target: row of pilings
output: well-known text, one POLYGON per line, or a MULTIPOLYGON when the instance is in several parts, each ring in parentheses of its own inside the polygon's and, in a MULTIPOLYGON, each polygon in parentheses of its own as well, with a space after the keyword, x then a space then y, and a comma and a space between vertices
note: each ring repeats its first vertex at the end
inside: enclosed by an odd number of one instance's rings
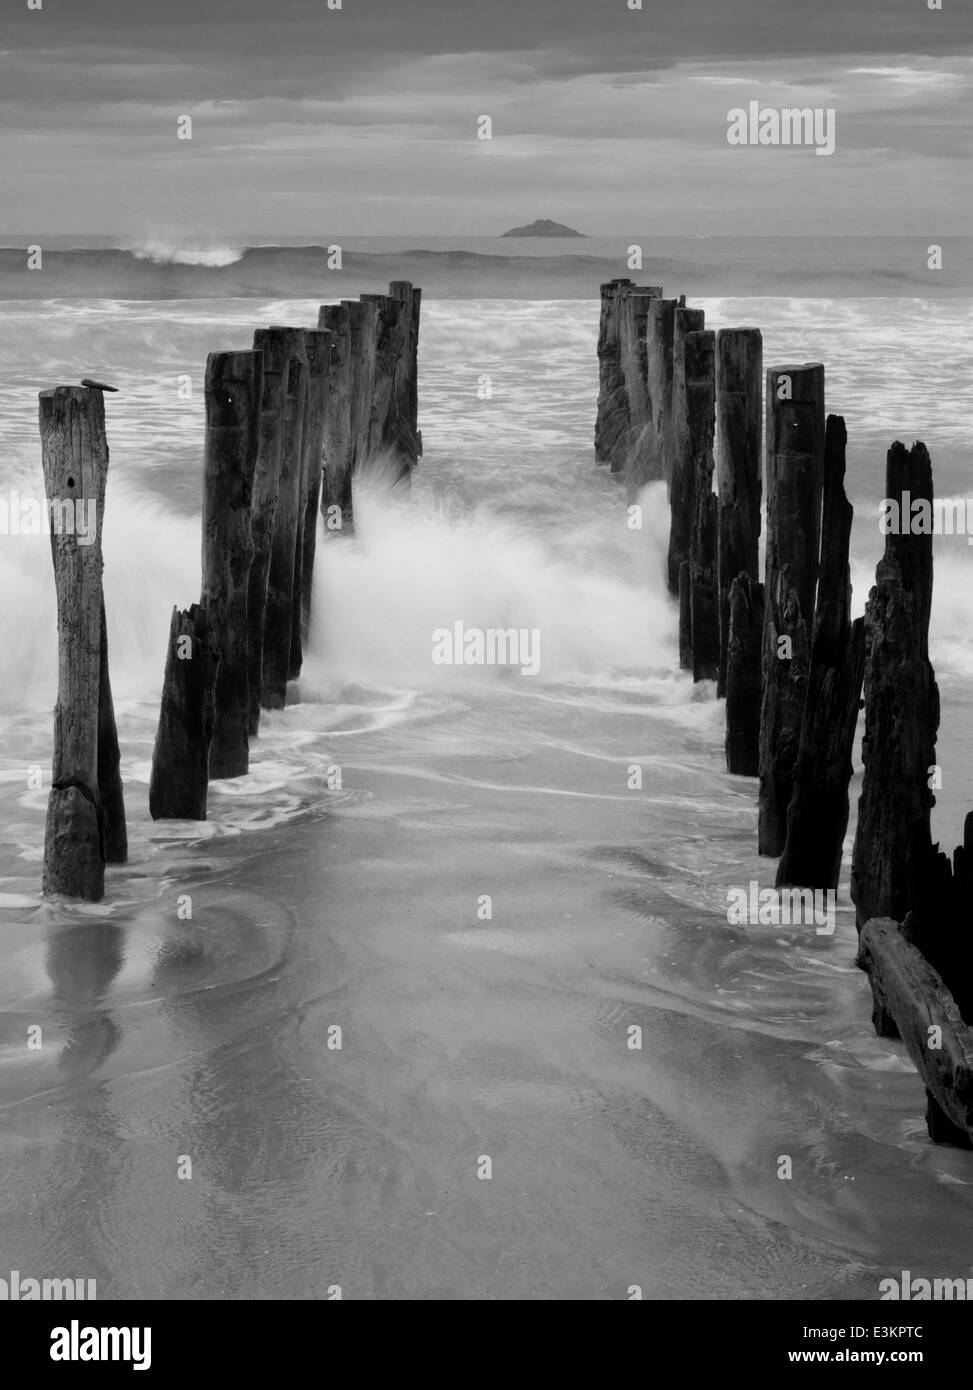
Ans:
MULTIPOLYGON (((392 282, 388 295, 373 294, 321 308, 317 328, 277 326, 256 329, 250 349, 210 353, 205 374, 205 437, 202 488, 202 584, 199 602, 172 613, 149 789, 151 817, 205 820, 209 779, 241 777, 249 771, 250 742, 258 734, 262 711, 284 708, 289 682, 300 675, 309 632, 316 543, 323 515, 325 530, 346 530, 352 522, 352 479, 370 465, 380 466, 386 482, 406 484, 422 452, 418 421, 418 343, 421 291, 406 282, 392 282)), ((97 523, 84 544, 73 526, 51 534, 58 608, 59 660, 52 788, 48 804, 43 873, 43 891, 93 901, 103 898, 105 864, 126 862, 127 840, 117 737, 109 678, 101 537, 108 462, 103 386, 93 385, 47 390, 40 395, 40 425, 46 496, 61 505, 83 500, 97 523)))
POLYGON ((792 902, 810 899, 814 890, 837 891, 849 819, 852 754, 860 712, 864 708, 863 775, 851 864, 851 891, 859 936, 858 962, 870 975, 877 1031, 903 1039, 926 1085, 928 1129, 932 1138, 970 1147, 973 1128, 973 814, 952 862, 931 843, 940 701, 927 647, 932 594, 933 489, 930 459, 924 444, 893 444, 886 457, 886 496, 907 518, 920 504, 930 524, 889 528, 864 617, 852 620, 849 551, 853 509, 845 493, 847 431, 843 417, 825 413, 825 370, 820 362, 763 366, 761 331, 753 327, 706 330, 703 310, 620 278, 602 286, 595 458, 623 478, 630 503, 652 481, 665 482, 671 515, 665 582, 679 610, 679 662, 698 681, 711 679, 726 702, 725 756, 728 772, 757 779, 758 854, 776 859, 775 888, 792 902), (763 574, 758 571, 763 500, 767 529, 763 574))

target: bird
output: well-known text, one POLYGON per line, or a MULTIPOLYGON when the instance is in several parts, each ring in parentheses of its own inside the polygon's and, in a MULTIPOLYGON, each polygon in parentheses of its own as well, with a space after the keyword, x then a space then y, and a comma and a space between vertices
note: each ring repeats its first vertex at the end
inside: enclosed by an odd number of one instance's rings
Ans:
POLYGON ((119 388, 114 387, 88 378, 84 378, 80 381, 82 386, 89 389, 95 389, 110 392, 117 393, 119 388))

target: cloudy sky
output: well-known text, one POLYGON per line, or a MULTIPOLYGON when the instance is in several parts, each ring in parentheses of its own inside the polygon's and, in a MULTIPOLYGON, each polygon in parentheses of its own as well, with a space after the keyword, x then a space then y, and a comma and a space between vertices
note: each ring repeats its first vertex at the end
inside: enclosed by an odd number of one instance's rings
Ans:
POLYGON ((536 217, 552 217, 592 234, 969 234, 973 199, 973 6, 969 0, 944 0, 938 12, 925 0, 644 0, 641 12, 624 0, 342 0, 341 11, 317 0, 42 0, 42 10, 27 10, 26 0, 3 0, 0 58, 0 179, 5 233, 259 237, 350 234, 492 234, 536 217), (805 149, 731 148, 726 142, 727 112, 755 100, 766 106, 835 107, 837 149, 829 159, 805 149), (476 139, 477 118, 493 120, 493 140, 476 139), (193 140, 177 140, 177 121, 192 116, 193 140))

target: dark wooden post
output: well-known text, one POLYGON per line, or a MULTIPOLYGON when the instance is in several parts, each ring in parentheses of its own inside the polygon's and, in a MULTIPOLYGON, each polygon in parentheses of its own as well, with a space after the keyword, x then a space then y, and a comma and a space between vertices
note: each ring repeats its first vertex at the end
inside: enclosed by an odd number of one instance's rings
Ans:
POLYGON ((597 462, 612 464, 619 435, 627 426, 626 391, 621 359, 618 301, 623 288, 633 283, 630 279, 620 278, 601 285, 601 308, 597 351, 599 364, 599 390, 595 434, 595 457, 597 462))
POLYGON ((294 585, 295 610, 292 621, 291 678, 297 678, 301 670, 303 649, 308 640, 322 475, 324 431, 331 357, 331 335, 328 331, 306 330, 305 343, 309 366, 307 402, 303 439, 302 487, 303 493, 299 517, 299 544, 296 551, 294 585))
POLYGON ((726 694, 726 670, 729 635, 731 583, 743 572, 756 582, 759 572, 759 546, 762 481, 761 475, 762 335, 758 328, 721 329, 717 334, 716 361, 717 420, 716 471, 719 513, 720 664, 717 695, 726 694))
POLYGON ((620 359, 625 395, 624 411, 627 421, 618 438, 611 471, 623 473, 629 500, 633 500, 649 477, 652 463, 653 431, 647 381, 647 324, 649 304, 662 293, 658 287, 622 286, 618 301, 620 359))
POLYGON ((729 633, 727 657, 725 752, 728 772, 737 775, 754 777, 758 776, 761 693, 761 661, 764 619, 764 586, 743 572, 731 582, 729 593, 729 633))
POLYGON ((821 557, 810 668, 792 798, 788 809, 786 842, 777 873, 777 884, 837 890, 843 844, 849 817, 848 790, 852 773, 852 750, 860 705, 864 664, 864 625, 861 619, 851 622, 851 585, 848 552, 854 511, 844 490, 846 431, 843 418, 829 415, 826 426, 821 557))
POLYGON ((149 788, 149 809, 153 819, 206 820, 211 743, 216 715, 216 685, 221 648, 210 626, 205 608, 193 604, 188 611, 172 610, 159 721, 154 747, 149 788))
POLYGON ((258 445, 251 501, 251 532, 254 552, 248 588, 249 711, 249 733, 252 738, 258 734, 261 707, 264 640, 264 625, 268 580, 278 497, 285 403, 289 371, 289 360, 285 344, 280 335, 270 336, 269 330, 256 330, 253 347, 261 352, 263 363, 258 445))
POLYGON ((687 406, 685 362, 685 340, 688 332, 703 331, 705 323, 704 310, 677 308, 674 315, 673 342, 673 372, 671 418, 671 474, 669 482, 670 524, 667 577, 670 594, 679 595, 679 573, 682 564, 689 560, 692 534, 696 518, 695 463, 692 451, 687 406))
POLYGON ((304 329, 291 327, 273 327, 258 331, 255 341, 265 350, 268 343, 279 342, 288 362, 281 443, 279 481, 264 612, 261 699, 264 708, 279 709, 284 707, 291 660, 295 562, 303 449, 303 431, 308 383, 308 360, 304 344, 304 329))
POLYGON ((680 306, 678 299, 665 299, 660 297, 652 300, 648 308, 646 327, 647 384, 650 414, 650 430, 646 453, 645 475, 637 480, 640 484, 653 480, 664 479, 668 482, 671 475, 670 450, 670 433, 673 375, 673 343, 675 310, 680 306))
POLYGON ((389 287, 390 298, 402 302, 400 326, 401 342, 399 359, 396 365, 389 429, 390 442, 396 453, 406 461, 410 472, 414 469, 421 453, 421 444, 418 426, 418 348, 422 290, 409 282, 393 280, 389 287))
POLYGON ((208 355, 205 382, 206 420, 203 504, 202 580, 201 604, 206 606, 221 654, 216 691, 216 721, 210 749, 210 777, 222 779, 244 775, 249 771, 249 685, 248 594, 254 551, 251 528, 251 499, 259 444, 262 391, 262 354, 258 351, 218 352, 208 355))
POLYGON ((351 520, 351 481, 354 461, 350 417, 351 403, 350 330, 347 305, 343 304, 322 306, 319 315, 319 327, 330 332, 332 341, 330 367, 328 372, 323 451, 324 466, 321 503, 322 513, 327 517, 329 507, 336 506, 341 509, 343 526, 351 520))
POLYGON ((824 464, 824 368, 820 363, 771 367, 767 374, 767 456, 768 522, 758 815, 759 854, 780 856, 786 839, 786 817, 792 794, 808 676, 810 634, 818 572, 824 464))
POLYGON ((694 680, 716 679, 719 657, 717 562, 717 500, 712 488, 714 464, 713 449, 715 426, 715 334, 711 331, 687 332, 684 351, 686 402, 689 444, 693 461, 696 510, 689 557, 693 664, 694 680))
POLYGON ((42 891, 97 902, 103 898, 105 865, 110 843, 114 859, 124 859, 124 814, 110 686, 101 679, 108 667, 102 580, 102 525, 109 455, 105 431, 104 396, 100 389, 62 386, 39 393, 39 418, 46 497, 51 508, 51 547, 57 597, 59 662, 57 703, 55 708, 52 786, 47 809, 42 891))
POLYGON ((852 864, 851 890, 859 928, 871 917, 889 917, 901 922, 909 911, 912 849, 918 828, 928 839, 934 797, 929 785, 929 770, 934 763, 940 710, 938 688, 928 654, 928 630, 932 599, 933 545, 932 529, 911 533, 908 494, 913 508, 925 500, 932 515, 933 487, 929 453, 921 442, 909 450, 896 441, 887 457, 886 498, 908 514, 901 517, 900 534, 890 530, 865 613, 865 730, 862 748, 863 778, 852 864))

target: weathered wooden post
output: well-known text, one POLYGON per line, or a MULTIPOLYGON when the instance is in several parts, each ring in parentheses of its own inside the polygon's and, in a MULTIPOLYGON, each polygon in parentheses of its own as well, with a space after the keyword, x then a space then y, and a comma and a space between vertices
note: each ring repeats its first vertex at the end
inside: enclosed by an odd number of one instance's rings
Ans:
POLYGON ((673 378, 673 343, 675 311, 680 305, 678 299, 665 299, 660 296, 649 303, 646 326, 647 386, 650 415, 650 427, 645 458, 644 474, 635 480, 639 486, 651 480, 665 479, 668 483, 671 475, 670 454, 670 434, 673 378))
POLYGON ((759 571, 760 510, 762 494, 761 464, 762 400, 762 335, 758 328, 731 328, 718 331, 716 350, 717 430, 716 473, 719 508, 718 538, 719 542, 718 567, 720 594, 720 661, 717 694, 726 694, 726 672, 730 614, 730 585, 743 572, 756 582, 759 571))
POLYGON ((206 607, 221 654, 216 689, 216 719, 210 750, 210 776, 217 779, 245 775, 249 769, 249 688, 248 595, 254 551, 251 527, 251 499, 260 438, 263 360, 261 351, 214 352, 208 355, 205 381, 206 437, 204 461, 202 575, 201 604, 206 607))
POLYGON ((669 481, 670 529, 667 570, 669 592, 678 596, 680 566, 689 560, 692 534, 696 515, 695 467, 691 444, 687 404, 685 362, 685 340, 688 333, 704 330, 705 311, 683 308, 675 309, 673 333, 673 372, 670 437, 671 441, 671 472, 669 481))
POLYGON ((716 679, 719 659, 719 623, 717 569, 717 500, 713 491, 715 412, 715 333, 707 330, 686 333, 684 350, 686 402, 689 446, 693 462, 696 508, 690 547, 691 636, 694 680, 716 679))
POLYGON ((693 672, 692 615, 692 587, 690 563, 688 559, 681 563, 679 573, 679 621, 678 636, 680 669, 693 672))
POLYGON ((786 838, 786 817, 792 794, 808 676, 810 633, 818 573, 824 462, 824 367, 819 363, 770 367, 767 374, 767 539, 758 811, 758 853, 775 857, 782 853, 786 838))
POLYGON ((253 553, 248 590, 248 637, 249 735, 255 737, 259 729, 263 682, 264 626, 268 581, 278 498, 284 425, 284 410, 289 373, 289 358, 285 342, 279 334, 271 335, 270 330, 260 329, 254 333, 254 348, 261 352, 263 362, 258 445, 251 498, 251 529, 253 553))
POLYGON ((327 378, 327 395, 323 444, 322 512, 327 520, 330 507, 340 507, 343 527, 351 518, 351 482, 354 462, 350 419, 351 397, 350 331, 347 304, 321 306, 318 327, 331 333, 331 360, 327 378))
POLYGON ((371 406, 374 380, 378 309, 376 303, 365 301, 348 301, 350 388, 350 417, 353 459, 352 468, 353 475, 361 475, 372 454, 371 423, 371 406))
POLYGON ((759 770, 759 744, 761 697, 761 661, 764 620, 764 586, 742 571, 729 585, 729 632, 727 656, 725 752, 728 773, 756 778, 759 770))
POLYGON ((633 283, 629 278, 618 278, 600 286, 601 308, 597 352, 599 364, 599 390, 595 431, 595 458, 598 463, 612 464, 619 435, 628 427, 626 389, 621 359, 620 338, 619 298, 624 287, 633 283))
POLYGON ((851 585, 848 553, 854 511, 846 496, 844 486, 847 435, 843 418, 829 415, 826 426, 821 555, 810 669, 791 801, 787 813, 786 840, 777 875, 776 884, 837 890, 840 872, 842 848, 849 817, 848 790, 852 773, 852 752, 860 704, 865 657, 863 620, 851 621, 851 585))
POLYGON ((302 496, 299 511, 299 542, 295 555, 294 595, 295 609, 292 621, 291 678, 300 676, 303 648, 308 640, 323 461, 323 442, 331 353, 331 335, 327 331, 305 330, 305 345, 309 365, 307 401, 303 435, 302 496))
POLYGON ((220 660, 220 643, 211 628, 205 608, 194 604, 185 613, 173 608, 165 669, 159 722, 154 747, 149 788, 149 810, 153 819, 206 820, 211 745, 216 717, 216 686, 220 660))
POLYGON ((51 545, 57 598, 59 650, 58 695, 55 709, 52 787, 47 808, 42 891, 96 902, 102 900, 108 844, 119 863, 125 858, 124 815, 111 693, 107 680, 107 652, 102 581, 102 524, 109 455, 105 431, 104 396, 100 389, 62 386, 39 393, 39 420, 46 496, 51 523, 51 545))
POLYGON ((859 929, 871 917, 889 917, 901 923, 911 906, 909 889, 914 839, 918 828, 929 839, 930 816, 935 799, 929 785, 940 715, 939 691, 928 655, 928 633, 933 584, 932 477, 929 453, 921 442, 909 450, 897 441, 888 452, 886 484, 886 544, 865 610, 865 729, 862 747, 863 778, 852 864, 851 888, 859 929), (922 530, 912 531, 922 513, 926 513, 922 530))
POLYGON ((264 611, 261 698, 263 708, 280 709, 284 707, 291 662, 295 561, 302 466, 303 434, 309 369, 303 329, 292 327, 273 327, 258 331, 254 341, 266 352, 268 344, 279 343, 288 364, 281 443, 279 479, 264 611))
POLYGON ((647 381, 647 323, 649 303, 661 295, 661 287, 622 286, 617 302, 619 322, 619 349, 625 395, 624 412, 628 420, 617 438, 611 471, 623 473, 628 499, 633 501, 648 477, 651 466, 653 431, 647 381))
POLYGON ((422 291, 407 281, 392 281, 389 287, 389 297, 402 302, 400 359, 396 366, 389 431, 390 443, 397 453, 407 461, 410 472, 414 469, 421 454, 421 438, 418 426, 418 349, 422 291))

